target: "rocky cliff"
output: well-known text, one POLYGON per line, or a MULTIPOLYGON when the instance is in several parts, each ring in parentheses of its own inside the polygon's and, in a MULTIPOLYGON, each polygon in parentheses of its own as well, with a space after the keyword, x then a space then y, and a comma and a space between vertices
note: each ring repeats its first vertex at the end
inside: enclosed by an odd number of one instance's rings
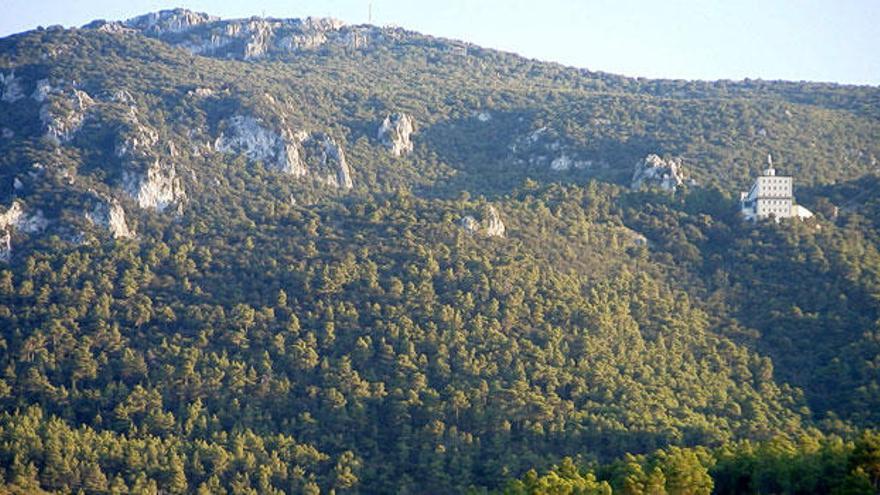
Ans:
POLYGON ((501 219, 497 209, 492 204, 483 209, 480 221, 470 214, 465 216, 460 220, 460 224, 469 234, 477 234, 492 237, 504 237, 506 230, 505 225, 501 219))
POLYGON ((216 17, 183 9, 176 9, 157 12, 133 18, 123 22, 98 21, 88 24, 83 28, 112 32, 139 32, 185 49, 194 54, 224 58, 234 58, 246 60, 260 59, 270 55, 290 55, 305 51, 312 51, 327 45, 348 49, 362 49, 374 42, 389 37, 389 31, 370 26, 347 26, 341 21, 330 18, 278 19, 254 17, 246 19, 221 20, 216 17))
POLYGON ((224 129, 214 143, 216 151, 223 153, 242 154, 251 162, 260 161, 269 168, 296 177, 311 177, 321 183, 336 188, 351 189, 353 185, 351 169, 346 160, 343 148, 330 136, 322 132, 295 131, 285 128, 273 131, 263 120, 254 117, 237 115, 227 120, 224 129))
POLYGON ((667 191, 674 191, 684 183, 684 176, 680 159, 664 159, 655 154, 649 154, 635 166, 631 182, 631 189, 639 189, 643 187, 658 187, 667 191))
POLYGON ((70 142, 76 133, 82 126, 88 110, 95 105, 95 101, 85 92, 64 81, 60 81, 53 85, 48 79, 42 79, 37 82, 32 98, 40 104, 39 115, 46 137, 58 145, 70 142))
POLYGON ((228 119, 224 130, 215 142, 215 149, 220 152, 227 153, 240 153, 245 155, 249 161, 261 161, 268 168, 298 177, 306 175, 308 170, 302 158, 298 147, 300 142, 306 139, 306 135, 292 133, 288 130, 277 132, 269 129, 262 120, 248 116, 238 115, 228 119))
POLYGON ((172 142, 160 143, 158 132, 148 125, 142 123, 136 113, 132 113, 127 116, 126 129, 117 136, 115 155, 120 161, 122 169, 122 190, 137 202, 141 208, 151 209, 162 212, 172 205, 182 206, 186 193, 181 179, 178 175, 176 166, 172 161, 177 153, 172 142))
POLYGON ((128 228, 125 212, 119 201, 114 198, 108 198, 93 192, 92 195, 92 208, 85 213, 86 219, 93 224, 108 231, 114 239, 134 237, 134 232, 128 228))
POLYGON ((15 201, 2 213, 0 213, 0 261, 7 262, 11 259, 13 244, 13 239, 16 234, 32 234, 37 233, 45 229, 48 223, 41 210, 38 209, 29 214, 20 201, 15 201))
POLYGON ((410 115, 403 113, 396 112, 387 115, 378 129, 377 138, 383 145, 389 148, 394 156, 401 156, 410 152, 414 149, 411 137, 415 130, 415 124, 414 120, 410 115))

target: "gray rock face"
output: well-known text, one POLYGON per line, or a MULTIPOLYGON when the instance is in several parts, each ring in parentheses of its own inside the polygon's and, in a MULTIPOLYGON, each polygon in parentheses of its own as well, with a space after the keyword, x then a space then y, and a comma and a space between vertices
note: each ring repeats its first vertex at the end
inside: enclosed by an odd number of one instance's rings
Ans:
POLYGON ((469 234, 479 234, 491 237, 505 237, 506 228, 495 206, 489 205, 483 212, 481 221, 479 221, 471 215, 467 215, 461 219, 460 224, 469 234))
POLYGON ((11 259, 13 235, 17 232, 31 234, 40 232, 45 229, 48 223, 41 210, 37 210, 32 214, 27 214, 22 204, 18 201, 14 201, 10 207, 4 212, 0 214, 0 261, 7 262, 11 259))
POLYGON ((210 16, 206 14, 193 12, 185 9, 175 9, 171 10, 164 10, 136 17, 128 20, 123 23, 126 27, 142 31, 151 35, 159 35, 167 33, 178 33, 202 24, 218 21, 218 17, 210 16))
POLYGON ((108 230, 115 239, 124 238, 130 238, 134 236, 134 232, 130 230, 127 224, 124 210, 119 202, 113 198, 105 198, 93 192, 94 201, 94 205, 92 209, 85 214, 87 220, 95 225, 108 230))
POLYGON ((92 29, 103 32, 114 33, 129 33, 136 32, 136 30, 125 26, 122 22, 110 22, 103 20, 95 20, 86 25, 83 26, 84 29, 92 29))
POLYGON ((555 171, 566 171, 572 169, 572 168, 577 169, 591 168, 594 163, 590 160, 576 160, 570 157, 563 151, 559 156, 553 159, 550 164, 550 168, 555 171))
POLYGON ((116 146, 115 154, 121 161, 123 169, 122 180, 123 191, 134 199, 141 208, 149 208, 161 212, 173 204, 181 205, 186 196, 182 181, 177 174, 176 167, 169 159, 175 155, 173 143, 168 143, 169 156, 158 154, 159 135, 154 129, 137 121, 136 115, 131 115, 128 132, 121 134, 116 146))
POLYGON ((165 211, 170 205, 178 203, 186 197, 181 179, 177 175, 176 169, 173 164, 163 163, 156 159, 144 172, 139 172, 128 170, 123 171, 123 191, 137 201, 138 205, 142 208, 155 210, 159 212, 165 211))
POLYGON ((96 102, 85 92, 63 83, 58 86, 51 85, 48 80, 39 80, 32 96, 37 102, 42 103, 39 113, 39 117, 43 125, 46 137, 58 144, 64 144, 70 141, 82 125, 88 111, 96 102))
POLYGON ((492 120, 492 116, 489 112, 483 111, 481 112, 475 113, 475 116, 477 120, 484 123, 488 122, 492 120))
POLYGON ((269 168, 298 177, 306 175, 308 170, 300 155, 297 144, 303 140, 304 136, 295 136, 286 131, 280 133, 269 130, 261 120, 246 116, 239 115, 228 119, 226 128, 215 142, 215 149, 220 152, 227 153, 242 153, 251 161, 261 161, 269 168))
POLYGON ((386 116, 379 128, 377 136, 380 142, 387 147, 391 149, 392 154, 396 156, 401 156, 410 152, 413 150, 413 144, 410 137, 414 133, 415 127, 413 118, 409 115, 404 113, 393 113, 386 116))
POLYGON ((344 151, 340 145, 328 135, 321 133, 314 133, 303 142, 306 153, 306 160, 310 165, 310 170, 319 181, 332 187, 347 189, 351 189, 353 185, 351 170, 346 160, 344 151))
POLYGON ((534 130, 528 134, 517 138, 508 147, 515 162, 541 168, 547 167, 554 171, 561 172, 576 169, 588 169, 608 166, 603 161, 595 161, 578 157, 584 153, 576 147, 564 144, 565 139, 554 130, 546 126, 534 130))
POLYGON ((353 185, 351 170, 346 160, 344 150, 334 139, 323 133, 309 133, 305 131, 292 132, 288 129, 277 131, 267 128, 262 120, 247 116, 236 116, 226 120, 226 126, 214 146, 215 150, 224 153, 239 153, 245 155, 250 162, 261 161, 269 168, 297 177, 312 177, 324 184, 337 188, 351 189, 353 185))
POLYGON ((341 21, 330 18, 282 19, 258 18, 224 20, 205 14, 182 9, 161 11, 133 18, 112 27, 107 23, 92 23, 83 27, 88 29, 119 30, 126 29, 135 30, 183 48, 194 54, 217 57, 251 60, 273 55, 287 55, 317 49, 329 43, 341 47, 359 49, 368 46, 372 40, 383 36, 383 29, 360 26, 347 26, 341 21))
POLYGON ((12 103, 25 97, 22 87, 20 78, 16 77, 14 71, 7 75, 0 73, 0 94, 0 100, 8 103, 12 103))
POLYGON ((684 176, 680 159, 673 159, 665 160, 655 154, 650 154, 643 160, 636 164, 633 175, 631 185, 631 189, 639 189, 643 187, 658 187, 664 190, 673 192, 684 183, 684 176))

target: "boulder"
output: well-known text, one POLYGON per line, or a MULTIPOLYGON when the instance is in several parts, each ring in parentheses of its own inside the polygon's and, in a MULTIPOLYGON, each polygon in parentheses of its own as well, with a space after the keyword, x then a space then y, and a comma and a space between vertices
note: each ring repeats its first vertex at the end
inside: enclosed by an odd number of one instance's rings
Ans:
POLYGON ((494 206, 490 205, 483 210, 480 222, 473 215, 466 215, 460 220, 460 224, 465 231, 471 234, 477 234, 492 237, 505 237, 506 228, 497 210, 494 206))
POLYGON ((414 120, 410 115, 403 113, 393 113, 386 116, 379 128, 377 137, 381 143, 390 149, 393 155, 400 156, 413 151, 413 144, 411 140, 411 136, 415 131, 414 120))
POLYGON ((680 159, 664 159, 655 154, 649 154, 641 161, 636 164, 631 183, 631 189, 639 189, 643 187, 658 187, 664 190, 673 192, 684 183, 684 176, 680 159))

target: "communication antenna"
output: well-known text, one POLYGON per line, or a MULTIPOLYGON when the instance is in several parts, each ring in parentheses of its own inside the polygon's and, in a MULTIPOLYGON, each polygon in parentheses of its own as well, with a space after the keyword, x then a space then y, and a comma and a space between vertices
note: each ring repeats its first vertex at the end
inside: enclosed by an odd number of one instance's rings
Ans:
POLYGON ((368 24, 372 24, 372 2, 369 2, 368 5, 368 24))

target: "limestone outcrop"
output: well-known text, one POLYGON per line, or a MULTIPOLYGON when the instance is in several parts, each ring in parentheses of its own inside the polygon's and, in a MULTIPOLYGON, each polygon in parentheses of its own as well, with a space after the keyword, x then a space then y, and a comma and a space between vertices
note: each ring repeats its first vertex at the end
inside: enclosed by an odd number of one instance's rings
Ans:
POLYGON ((559 156, 553 159, 550 164, 550 168, 555 171, 564 171, 572 169, 579 169, 590 168, 594 165, 592 160, 577 160, 570 157, 563 151, 559 156))
POLYGON ((0 261, 7 262, 11 259, 13 244, 13 236, 17 233, 33 234, 44 230, 48 223, 41 210, 36 210, 33 214, 28 214, 20 201, 14 201, 10 207, 4 212, 0 214, 0 261))
POLYGON ((184 9, 179 8, 171 10, 164 10, 143 15, 127 20, 123 24, 127 27, 141 31, 151 35, 161 35, 167 33, 179 33, 187 30, 195 26, 201 25, 206 23, 218 21, 219 17, 211 16, 203 13, 199 13, 184 9))
POLYGON ((272 55, 288 55, 318 49, 328 44, 346 48, 361 49, 367 47, 373 40, 395 32, 369 26, 347 26, 340 20, 329 18, 280 19, 256 17, 241 19, 222 20, 216 17, 183 9, 174 9, 155 12, 130 19, 122 23, 109 23, 101 21, 88 24, 83 28, 115 32, 133 30, 183 48, 194 54, 224 58, 234 58, 246 60, 260 59, 272 55))
POLYGON ((497 210, 494 206, 490 205, 483 210, 481 220, 478 221, 474 216, 470 215, 465 216, 461 219, 460 224, 468 233, 478 235, 484 235, 490 237, 505 237, 506 228, 497 210))
POLYGON ((278 131, 270 129, 261 119, 238 115, 227 120, 225 128, 215 142, 214 147, 216 151, 224 153, 242 154, 251 162, 260 161, 268 168, 297 177, 311 177, 322 183, 335 188, 351 189, 353 185, 351 169, 346 160, 343 148, 331 137, 325 133, 301 131, 293 132, 288 129, 278 131))
POLYGON ((552 128, 545 126, 517 138, 507 147, 516 163, 525 164, 538 168, 548 168, 557 172, 608 166, 604 162, 581 158, 584 151, 566 143, 565 138, 552 128))
POLYGON ((684 176, 680 159, 664 159, 655 154, 649 154, 641 161, 636 164, 631 183, 631 189, 639 189, 643 187, 658 187, 664 190, 673 192, 684 183, 684 176))
POLYGON ((119 201, 114 198, 106 198, 98 194, 93 192, 93 205, 91 209, 85 213, 86 219, 93 224, 109 231, 114 239, 134 237, 134 233, 127 225, 125 212, 119 201))
POLYGON ((148 165, 145 171, 140 172, 129 170, 123 171, 123 191, 137 201, 140 208, 151 209, 162 212, 173 204, 179 204, 180 200, 185 199, 185 192, 181 180, 178 176, 174 165, 156 160, 148 165))
POLYGON ((415 130, 414 119, 408 114, 396 112, 386 116, 378 130, 377 139, 384 145, 389 148, 394 156, 401 156, 410 152, 414 149, 411 137, 415 130))
POLYGON ((12 103, 24 98, 24 94, 20 78, 16 77, 14 71, 13 71, 8 74, 0 73, 0 100, 8 103, 12 103))
POLYGON ((32 98, 41 104, 39 112, 39 117, 44 129, 46 137, 57 144, 64 144, 72 140, 75 134, 81 127, 89 109, 96 103, 87 93, 64 82, 53 86, 48 80, 44 79, 37 82, 32 98))
POLYGON ((311 155, 316 157, 315 165, 316 165, 315 173, 319 180, 330 186, 345 189, 351 189, 354 185, 351 178, 351 169, 345 159, 345 152, 339 144, 331 137, 322 133, 315 133, 305 143, 312 151, 311 155))
POLYGON ((268 168, 298 177, 306 175, 308 171, 301 157, 297 144, 306 138, 303 136, 296 136, 288 132, 276 132, 267 128, 262 120, 247 116, 237 115, 227 120, 227 126, 215 142, 215 149, 220 152, 244 154, 249 161, 261 161, 268 168))
POLYGON ((141 208, 153 209, 162 212, 173 204, 182 205, 186 195, 181 178, 177 174, 176 166, 170 161, 176 154, 172 142, 167 145, 168 153, 163 155, 159 154, 159 136, 156 130, 140 122, 134 114, 129 123, 129 129, 119 137, 114 154, 120 159, 122 166, 122 187, 124 192, 135 200, 141 208))

